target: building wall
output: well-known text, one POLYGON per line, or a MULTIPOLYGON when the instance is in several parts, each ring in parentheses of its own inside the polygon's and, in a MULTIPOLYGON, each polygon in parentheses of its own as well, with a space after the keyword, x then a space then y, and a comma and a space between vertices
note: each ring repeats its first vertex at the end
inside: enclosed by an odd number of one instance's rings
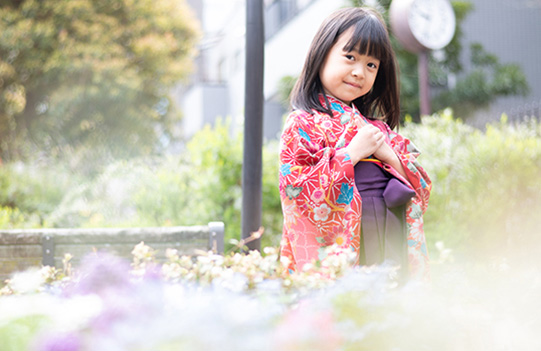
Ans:
MULTIPOLYGON (((502 63, 514 63, 519 64, 525 74, 531 89, 530 95, 523 97, 516 97, 500 98, 487 109, 477 112, 471 122, 478 126, 483 126, 487 121, 499 119, 502 113, 514 114, 528 105, 541 103, 541 1, 537 0, 470 0, 474 6, 474 10, 465 20, 463 28, 465 37, 463 62, 468 63, 470 54, 469 47, 470 43, 478 42, 482 44, 486 51, 496 55, 502 63)), ((470 67, 466 63, 465 70, 470 67)))
POLYGON ((217 117, 224 117, 231 118, 237 126, 242 125, 243 119, 245 44, 245 0, 189 0, 189 5, 200 10, 196 12, 202 28, 203 34, 198 47, 198 55, 196 59, 198 67, 191 78, 190 83, 179 87, 173 92, 176 101, 183 112, 183 135, 188 138, 199 129, 208 123, 212 124, 217 117))
POLYGON ((268 139, 277 137, 281 131, 283 116, 287 112, 286 107, 281 105, 278 95, 278 89, 280 81, 284 76, 298 76, 302 69, 308 49, 315 34, 321 23, 329 14, 347 3, 345 0, 338 0, 330 1, 326 0, 308 1, 304 0, 301 5, 305 6, 277 32, 266 41, 265 52, 264 87, 265 106, 264 137, 268 139))
MULTIPOLYGON (((183 110, 185 136, 190 137, 196 128, 213 119, 208 113, 216 113, 213 109, 205 108, 204 104, 213 103, 201 101, 202 89, 207 89, 212 84, 227 86, 222 91, 227 102, 218 101, 221 106, 227 106, 227 111, 222 112, 220 116, 231 116, 238 131, 242 128, 244 115, 245 22, 245 0, 190 0, 192 5, 202 9, 199 14, 204 33, 199 49, 198 62, 202 64, 189 86, 177 90, 177 94, 181 94, 179 104, 183 110)), ((264 137, 268 139, 276 138, 281 129, 283 115, 287 109, 278 102, 278 84, 281 78, 287 75, 298 75, 301 70, 308 48, 317 29, 325 17, 331 12, 346 4, 346 0, 272 0, 264 2, 268 5, 266 15, 269 22, 266 26, 267 38, 265 48, 264 89, 265 102, 264 113, 264 137)))
POLYGON ((317 30, 322 22, 329 14, 347 3, 347 1, 340 0, 336 1, 321 0, 313 2, 289 22, 278 32, 267 41, 265 47, 265 70, 264 93, 266 100, 276 96, 278 84, 281 78, 288 75, 297 76, 301 70, 310 44, 317 30))
MULTIPOLYGON (((189 0, 197 10, 204 32, 204 36, 199 47, 198 61, 201 66, 192 80, 193 84, 183 89, 180 105, 184 112, 187 136, 205 123, 211 123, 216 116, 231 116, 237 131, 242 129, 244 115, 245 17, 245 0, 189 0), (201 96, 212 96, 212 100, 207 100, 201 96), (205 89, 213 92, 203 93, 205 89), (219 114, 219 108, 225 109, 219 114)), ((478 112, 472 120, 474 124, 483 125, 486 121, 498 119, 501 114, 531 103, 541 102, 541 65, 537 62, 541 56, 541 0, 470 0, 476 9, 466 18, 463 28, 465 37, 463 61, 467 72, 469 59, 469 43, 480 41, 488 52, 496 54, 502 63, 518 63, 526 73, 532 92, 528 97, 499 99, 487 109, 478 112)), ((279 135, 286 108, 280 104, 278 97, 278 87, 281 78, 288 75, 296 76, 300 73, 308 48, 317 29, 325 17, 333 11, 349 4, 348 0, 265 0, 266 10, 266 34, 264 80, 264 137, 270 139, 279 135)))
POLYGON ((200 83, 185 92, 183 100, 183 131, 185 136, 191 136, 204 127, 205 124, 213 124, 216 118, 227 118, 228 104, 227 96, 228 92, 227 86, 223 84, 210 84, 200 83))

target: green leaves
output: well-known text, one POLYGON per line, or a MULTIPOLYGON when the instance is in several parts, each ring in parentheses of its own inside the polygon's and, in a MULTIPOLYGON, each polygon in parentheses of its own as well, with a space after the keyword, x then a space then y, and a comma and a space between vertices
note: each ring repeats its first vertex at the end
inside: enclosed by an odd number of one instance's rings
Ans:
POLYGON ((480 44, 476 43, 471 45, 471 61, 473 68, 471 72, 459 79, 455 87, 442 93, 434 99, 434 108, 439 109, 450 107, 454 109, 456 115, 466 119, 473 114, 476 110, 487 106, 496 98, 502 96, 514 96, 519 95, 524 96, 529 92, 529 88, 526 77, 519 66, 515 64, 502 64, 496 56, 486 52, 480 44))
MULTIPOLYGON (((139 226, 199 225, 218 220, 226 222, 226 240, 240 237, 242 150, 242 135, 232 134, 230 122, 218 121, 214 127, 206 127, 194 136, 181 155, 134 159, 112 163, 94 177, 84 177, 59 163, 5 163, 0 169, 0 228, 51 226, 66 227, 139 226)), ((412 140, 421 152, 419 161, 433 181, 433 189, 424 221, 429 247, 440 240, 459 254, 464 251, 491 253, 500 250, 520 252, 523 258, 539 246, 536 242, 539 233, 536 214, 541 212, 541 125, 537 122, 514 124, 503 121, 488 125, 484 131, 472 127, 453 117, 451 110, 447 109, 443 113, 424 118, 422 123, 406 123, 400 132, 412 140)), ((278 246, 281 238, 282 217, 278 186, 278 142, 265 144, 263 152, 263 203, 262 224, 265 229, 261 246, 278 246)))
POLYGON ((539 233, 534 214, 541 212, 541 185, 538 180, 541 175, 541 128, 539 123, 531 122, 516 125, 506 122, 504 117, 501 122, 487 125, 485 132, 471 127, 452 117, 450 109, 442 114, 424 118, 422 124, 408 124, 400 131, 412 139, 422 152, 420 162, 433 180, 433 189, 424 221, 428 241, 432 246, 438 239, 461 252, 492 254, 498 251, 508 253, 519 252, 524 259, 538 247, 535 239, 539 233))

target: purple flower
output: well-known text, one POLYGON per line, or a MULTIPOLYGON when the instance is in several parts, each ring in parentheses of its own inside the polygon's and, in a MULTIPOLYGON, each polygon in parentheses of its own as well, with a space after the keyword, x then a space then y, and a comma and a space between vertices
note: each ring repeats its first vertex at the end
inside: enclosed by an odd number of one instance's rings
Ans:
POLYGON ((79 337, 76 333, 71 332, 63 333, 58 332, 56 333, 50 334, 42 338, 37 344, 36 351, 78 351, 82 349, 82 343, 79 337))
POLYGON ((133 285, 130 279, 130 266, 128 261, 110 254, 105 253, 89 254, 84 257, 78 270, 77 278, 71 289, 68 289, 68 293, 80 294, 84 295, 89 294, 107 295, 110 291, 120 291, 128 289, 133 285))
POLYGON ((148 264, 146 268, 143 276, 143 280, 147 282, 161 282, 162 276, 161 270, 161 266, 156 264, 148 264))

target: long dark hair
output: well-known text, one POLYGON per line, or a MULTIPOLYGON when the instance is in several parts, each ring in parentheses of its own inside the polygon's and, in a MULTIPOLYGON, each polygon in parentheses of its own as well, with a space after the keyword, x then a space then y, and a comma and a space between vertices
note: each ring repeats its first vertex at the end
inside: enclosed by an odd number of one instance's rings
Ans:
POLYGON ((312 42, 301 73, 292 91, 291 102, 293 108, 305 110, 311 113, 314 110, 332 115, 330 105, 325 97, 326 107, 322 106, 319 99, 319 93, 325 96, 319 73, 327 55, 342 33, 353 27, 353 34, 350 40, 344 47, 344 51, 358 50, 359 54, 372 56, 380 60, 380 64, 377 76, 371 91, 365 95, 356 99, 352 102, 363 116, 385 120, 392 129, 399 126, 400 111, 399 106, 399 97, 398 72, 395 55, 392 49, 386 25, 378 13, 369 8, 344 8, 333 13, 322 23, 312 42))

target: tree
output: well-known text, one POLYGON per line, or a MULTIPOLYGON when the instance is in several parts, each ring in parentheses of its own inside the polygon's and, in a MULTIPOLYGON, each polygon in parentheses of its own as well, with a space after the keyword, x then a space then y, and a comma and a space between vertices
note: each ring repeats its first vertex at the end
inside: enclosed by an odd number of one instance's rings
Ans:
MULTIPOLYGON (((476 43, 472 45, 471 64, 472 68, 470 72, 462 75, 463 67, 460 58, 462 51, 462 41, 463 35, 462 24, 467 15, 473 10, 473 5, 467 1, 451 1, 456 17, 456 28, 455 35, 449 45, 440 51, 429 53, 429 74, 430 84, 437 93, 432 95, 432 106, 434 110, 450 107, 455 110, 458 117, 467 118, 477 109, 485 107, 497 97, 513 95, 526 95, 529 89, 526 78, 520 67, 515 64, 501 64, 496 56, 485 52, 481 44, 476 43), (461 75, 453 87, 449 86, 448 82, 449 76, 456 76, 461 75)), ((395 38, 391 36, 392 45, 397 55, 401 76, 401 103, 402 111, 418 119, 419 113, 419 94, 417 64, 417 56, 404 50, 395 38)), ((372 6, 381 12, 389 28, 389 10, 392 0, 351 0, 352 6, 372 6)))
POLYGON ((82 160, 101 152, 113 156, 127 156, 151 152, 160 136, 155 130, 166 130, 176 117, 168 99, 168 89, 188 74, 191 68, 191 57, 197 35, 197 26, 184 0, 92 0, 70 1, 46 0, 7 0, 0 3, 0 113, 0 157, 6 160, 22 157, 38 150, 52 156, 69 151, 78 151, 82 160))
POLYGON ((471 61, 473 69, 468 74, 457 81, 455 88, 443 91, 433 99, 433 105, 435 109, 442 109, 450 105, 458 116, 468 117, 472 111, 485 107, 498 96, 521 95, 526 95, 529 90, 525 75, 517 64, 501 64, 496 56, 485 52, 481 44, 475 43, 470 46, 471 54, 471 61))

